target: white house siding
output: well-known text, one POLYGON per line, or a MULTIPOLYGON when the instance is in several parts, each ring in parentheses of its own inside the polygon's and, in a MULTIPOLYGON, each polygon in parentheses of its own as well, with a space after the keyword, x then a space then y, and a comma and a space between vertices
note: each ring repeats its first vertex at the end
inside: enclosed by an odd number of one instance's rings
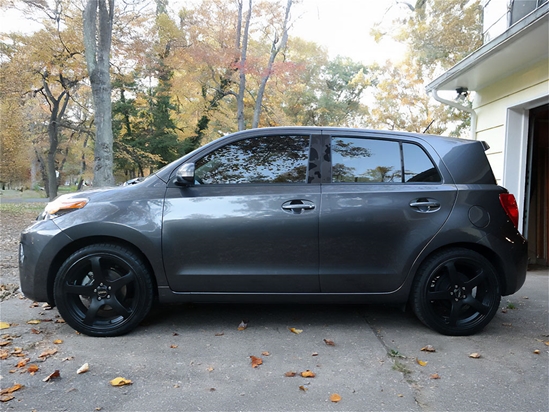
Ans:
POLYGON ((478 116, 476 138, 485 141, 491 146, 487 153, 499 184, 506 186, 517 198, 520 210, 524 210, 522 203, 524 198, 524 179, 526 168, 526 158, 528 138, 528 110, 549 102, 549 59, 544 59, 518 72, 499 80, 484 88, 476 91, 473 107, 478 116))

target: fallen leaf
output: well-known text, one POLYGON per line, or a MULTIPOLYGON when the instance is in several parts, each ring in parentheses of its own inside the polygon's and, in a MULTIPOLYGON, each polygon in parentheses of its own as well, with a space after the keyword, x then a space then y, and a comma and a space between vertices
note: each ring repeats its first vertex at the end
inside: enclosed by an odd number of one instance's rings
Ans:
POLYGON ((481 358, 481 355, 480 354, 475 352, 475 353, 470 354, 469 357, 472 358, 476 359, 481 358))
POLYGON ((313 351, 312 356, 318 356, 318 352, 314 352, 313 351))
POLYGON ((335 346, 335 342, 333 340, 329 339, 324 339, 325 344, 329 346, 335 346))
POLYGON ((501 310, 502 313, 506 313, 509 311, 507 309, 503 307, 501 310))
POLYGON ((421 351, 430 352, 436 352, 435 348, 431 345, 427 345, 421 349, 421 351))
POLYGON ((211 372, 215 369, 214 368, 210 366, 211 367, 208 367, 207 371, 210 372, 211 372))
POLYGON ((440 379, 440 377, 438 373, 435 373, 430 375, 430 379, 440 379))
POLYGON ((52 342, 55 344, 62 344, 63 342, 63 340, 59 339, 57 339, 52 342))
POLYGON ((33 374, 39 370, 39 369, 38 365, 34 364, 32 364, 28 366, 27 371, 32 374, 33 374))
POLYGON ((179 333, 175 332, 173 332, 172 336, 179 336, 179 333))
POLYGON ((69 361, 74 359, 74 356, 68 356, 70 357, 63 358, 62 361, 69 361))
POLYGON ((25 323, 29 324, 34 325, 42 323, 41 322, 41 320, 35 319, 31 320, 30 320, 25 323))
POLYGON ((24 386, 20 384, 16 384, 11 387, 0 390, 0 395, 3 395, 12 393, 24 387, 24 386))
POLYGON ((174 349, 178 347, 178 345, 173 344, 169 346, 171 347, 170 348, 174 349))
POLYGON ((248 322, 243 320, 239 325, 237 329, 237 330, 241 331, 245 330, 248 326, 248 322))
POLYGON ((10 327, 11 325, 9 323, 5 322, 0 322, 0 330, 2 329, 6 329, 10 327))
POLYGON ((76 373, 79 374, 81 374, 89 371, 89 364, 87 363, 85 363, 78 369, 76 373))
POLYGON ((418 358, 416 358, 416 362, 421 366, 425 366, 429 363, 427 361, 423 361, 418 358))
POLYGON ((52 356, 58 352, 58 350, 54 348, 53 349, 49 349, 42 352, 39 356, 39 358, 43 358, 44 360, 48 358, 50 356, 52 356))
POLYGON ((250 356, 251 360, 251 364, 253 368, 256 368, 263 363, 263 360, 261 358, 253 356, 250 356))
POLYGON ((535 354, 540 354, 540 350, 537 349, 532 352, 535 354))
POLYGON ((3 360, 8 358, 10 354, 8 350, 0 350, 0 360, 3 360))
POLYGON ((218 336, 223 336, 224 334, 224 332, 219 332, 214 334, 216 335, 214 336, 220 337, 218 336))
POLYGON ((549 346, 549 341, 546 341, 543 343, 547 346, 549 346))
POLYGON ((119 386, 130 385, 133 383, 132 381, 121 377, 118 377, 110 381, 110 384, 113 386, 117 387, 119 386))
POLYGON ((307 378, 313 378, 317 375, 315 373, 309 370, 305 370, 307 371, 301 372, 301 376, 307 378))
POLYGON ((11 341, 1 341, 0 343, 0 347, 6 346, 12 343, 11 341))
POLYGON ((267 351, 265 351, 261 353, 263 354, 261 355, 266 356, 270 356, 270 353, 267 351))
POLYGON ((25 367, 28 362, 29 360, 30 362, 30 358, 26 358, 21 360, 17 363, 16 367, 19 368, 25 367))
POLYGON ((287 377, 295 377, 297 373, 294 371, 289 371, 284 374, 287 377))
POLYGON ((302 384, 300 387, 299 385, 299 389, 302 391, 303 391, 305 392, 309 389, 304 386, 302 384))
POLYGON ((33 328, 31 328, 31 333, 35 334, 39 334, 42 333, 40 330, 33 328))
POLYGON ((45 382, 49 382, 51 380, 55 379, 60 378, 60 374, 59 370, 55 370, 54 372, 49 375, 45 378, 42 380, 45 382))
POLYGON ((335 393, 330 396, 330 401, 336 403, 340 401, 341 401, 341 396, 339 394, 335 393))
POLYGON ((405 396, 402 394, 397 394, 397 396, 402 398, 403 397, 405 396))
POLYGON ((294 328, 293 327, 288 329, 290 330, 290 331, 295 334, 299 334, 303 332, 303 330, 294 328))
POLYGON ((56 318, 55 323, 62 324, 67 323, 62 319, 57 319, 56 318))
POLYGON ((0 395, 0 402, 7 402, 15 398, 14 397, 13 395, 12 395, 0 395))

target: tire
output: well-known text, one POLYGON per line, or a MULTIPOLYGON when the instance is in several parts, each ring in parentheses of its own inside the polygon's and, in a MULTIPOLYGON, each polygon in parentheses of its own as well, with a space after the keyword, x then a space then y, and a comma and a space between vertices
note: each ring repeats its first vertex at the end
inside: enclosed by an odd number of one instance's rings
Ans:
POLYGON ((494 267, 488 260, 478 253, 464 248, 452 248, 438 253, 429 258, 419 269, 413 285, 411 303, 416 316, 427 326, 444 335, 463 336, 475 334, 484 328, 493 318, 498 310, 501 298, 500 283, 494 267))
POLYGON ((66 322, 77 331, 90 336, 118 336, 128 333, 136 327, 150 311, 153 299, 153 288, 150 274, 140 258, 133 252, 125 247, 109 244, 98 244, 85 247, 72 254, 61 266, 54 283, 54 299, 60 314, 66 322))

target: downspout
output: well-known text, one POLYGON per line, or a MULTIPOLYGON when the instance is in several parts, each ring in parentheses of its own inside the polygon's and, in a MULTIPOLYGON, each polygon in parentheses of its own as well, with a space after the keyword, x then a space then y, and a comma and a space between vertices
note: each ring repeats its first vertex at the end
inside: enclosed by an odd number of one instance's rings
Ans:
POLYGON ((457 102, 449 100, 443 98, 438 95, 438 90, 433 88, 430 92, 432 96, 435 100, 439 102, 460 110, 468 112, 471 116, 471 140, 477 140, 476 134, 477 118, 477 114, 472 108, 462 105, 457 102))

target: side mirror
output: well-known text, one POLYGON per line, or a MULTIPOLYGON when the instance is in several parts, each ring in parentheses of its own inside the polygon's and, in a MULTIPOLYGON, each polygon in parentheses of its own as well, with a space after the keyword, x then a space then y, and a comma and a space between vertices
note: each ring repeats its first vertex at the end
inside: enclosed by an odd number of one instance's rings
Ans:
POLYGON ((194 185, 195 163, 186 163, 181 166, 176 172, 176 184, 184 186, 189 186, 194 185))

